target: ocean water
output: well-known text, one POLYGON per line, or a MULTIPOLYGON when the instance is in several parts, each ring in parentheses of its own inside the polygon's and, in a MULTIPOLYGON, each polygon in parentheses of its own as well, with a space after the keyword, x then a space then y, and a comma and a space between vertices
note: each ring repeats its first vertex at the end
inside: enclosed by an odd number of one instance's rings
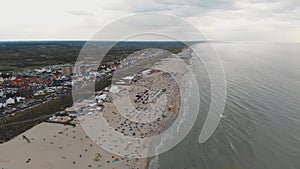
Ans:
POLYGON ((149 168, 174 169, 283 169, 300 169, 300 44, 294 43, 250 43, 234 42, 232 43, 218 43, 214 45, 217 50, 223 63, 227 82, 227 97, 225 109, 220 124, 212 136, 203 144, 198 144, 198 139, 209 109, 210 103, 210 81, 204 65, 196 65, 200 72, 198 76, 201 97, 200 108, 196 122, 192 129, 182 142, 169 151, 154 158, 149 168))

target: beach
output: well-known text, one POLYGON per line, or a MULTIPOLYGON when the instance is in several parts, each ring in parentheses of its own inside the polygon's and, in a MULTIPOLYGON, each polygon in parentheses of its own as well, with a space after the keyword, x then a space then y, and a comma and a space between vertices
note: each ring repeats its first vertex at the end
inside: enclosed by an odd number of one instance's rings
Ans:
MULTIPOLYGON (((183 83, 183 77, 188 70, 188 60, 173 55, 156 63, 149 69, 137 73, 130 77, 123 77, 123 80, 116 79, 109 92, 102 93, 101 96, 105 96, 105 101, 101 102, 102 110, 97 112, 97 109, 91 109, 78 118, 81 124, 92 140, 104 149, 117 155, 132 158, 138 158, 140 159, 155 156, 155 148, 151 143, 154 138, 161 134, 162 129, 166 130, 166 124, 170 121, 175 121, 181 109, 181 94, 184 89, 180 87, 183 83), (124 79, 132 79, 131 83, 125 83, 124 79)), ((189 52, 185 50, 182 55, 188 56, 189 52)))
POLYGON ((75 127, 58 124, 48 123, 42 123, 16 137, 10 141, 0 145, 0 163, 1 169, 51 169, 70 168, 74 169, 91 168, 134 168, 141 164, 145 165, 146 161, 142 159, 136 160, 117 156, 102 149, 93 142, 85 133, 79 125, 75 127), (101 155, 98 160, 94 160, 96 152, 101 155), (21 136, 25 135, 30 140, 30 144, 21 136), (142 161, 145 161, 143 164, 142 161))
POLYGON ((25 132, 11 140, 5 143, 0 145, 0 168, 7 169, 54 169, 65 168, 80 169, 84 168, 139 169, 147 168, 149 162, 147 157, 153 156, 154 149, 150 144, 152 138, 160 134, 161 130, 165 128, 168 122, 175 119, 180 111, 180 107, 182 78, 187 70, 188 59, 181 59, 178 57, 172 57, 161 61, 150 69, 145 70, 134 75, 135 79, 131 78, 126 78, 133 80, 127 85, 112 85, 109 91, 105 93, 106 100, 100 103, 94 100, 86 101, 86 105, 78 117, 78 122, 75 127, 61 124, 46 123, 42 123, 25 132))

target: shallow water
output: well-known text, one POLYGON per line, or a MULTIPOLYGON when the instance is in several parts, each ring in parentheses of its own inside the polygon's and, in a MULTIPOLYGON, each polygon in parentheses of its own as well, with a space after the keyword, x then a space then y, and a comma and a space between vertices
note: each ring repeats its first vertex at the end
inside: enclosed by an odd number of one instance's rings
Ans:
POLYGON ((171 150, 157 157, 156 159, 158 163, 151 168, 174 169, 192 168, 201 169, 300 169, 300 55, 300 44, 269 43, 218 43, 215 46, 223 63, 226 75, 227 83, 227 100, 222 120, 214 134, 203 144, 198 144, 198 138, 209 108, 210 98, 210 87, 208 77, 203 65, 198 66, 199 72, 203 72, 199 76, 200 83, 199 85, 201 96, 200 108, 197 120, 191 131, 183 141, 171 150))

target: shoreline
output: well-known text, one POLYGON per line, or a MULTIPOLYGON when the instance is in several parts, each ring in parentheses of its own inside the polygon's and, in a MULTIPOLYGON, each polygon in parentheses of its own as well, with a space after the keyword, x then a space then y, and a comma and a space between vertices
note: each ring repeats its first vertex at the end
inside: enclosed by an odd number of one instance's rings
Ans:
MULTIPOLYGON (((139 168, 148 168, 153 158, 131 158, 130 156, 124 157, 116 155, 97 145, 97 143, 103 143, 95 137, 87 137, 85 129, 90 128, 83 123, 73 128, 73 132, 79 134, 71 138, 67 134, 63 137, 59 137, 61 132, 56 130, 59 129, 65 131, 66 128, 70 128, 70 126, 64 126, 60 124, 54 124, 42 123, 30 129, 9 141, 0 145, 0 151, 5 152, 9 152, 10 156, 4 157, 0 156, 0 163, 7 165, 7 169, 13 166, 13 169, 24 168, 23 164, 30 166, 30 169, 38 169, 43 161, 48 164, 47 168, 52 168, 66 166, 72 166, 72 168, 83 167, 95 168, 95 165, 105 167, 130 168, 134 167, 139 168), (88 144, 96 150, 89 154, 91 160, 85 160, 88 162, 93 164, 85 164, 87 163, 78 164, 78 161, 80 161, 81 157, 73 157, 74 159, 73 163, 54 164, 57 155, 63 152, 67 154, 65 158, 68 159, 68 156, 72 156, 73 153, 84 147, 84 144, 88 144), (50 152, 47 156, 52 159, 49 161, 41 157, 40 162, 35 163, 35 159, 32 157, 28 157, 24 164, 24 156, 20 155, 18 145, 25 149, 24 151, 27 152, 33 156, 41 153, 34 150, 46 150, 50 152), (52 150, 51 145, 54 145, 54 142, 49 142, 45 146, 45 139, 48 140, 59 138, 60 140, 59 145, 69 141, 71 141, 64 146, 59 146, 59 150, 52 150), (96 163, 92 158, 94 153, 101 152, 100 162, 96 163), (24 139, 20 139, 22 135, 26 135, 32 139, 32 143, 24 144, 24 139), (23 161, 15 160, 13 163, 10 158, 14 159, 14 154, 18 154, 19 158, 16 159, 23 159, 23 161), (50 130, 52 129, 56 131, 56 135, 45 135, 46 133, 54 132, 50 130), (65 150, 65 146, 70 146, 74 148, 65 150), (46 137, 41 140, 40 137, 46 137), (79 141, 76 139, 80 137, 79 141)), ((167 116, 160 121, 155 130, 151 130, 152 126, 145 127, 146 125, 142 123, 144 125, 136 125, 136 129, 140 128, 139 131, 144 131, 140 133, 133 129, 134 125, 130 125, 135 134, 129 132, 129 122, 121 123, 121 116, 119 116, 119 124, 116 120, 117 115, 113 113, 117 109, 108 103, 104 103, 105 107, 101 115, 106 116, 106 119, 111 119, 111 121, 106 121, 115 129, 122 129, 119 125, 123 124, 125 126, 124 130, 134 137, 148 137, 142 133, 149 132, 149 136, 155 136, 161 133, 166 128, 168 128, 169 123, 173 123, 177 117, 180 110, 181 94, 184 90, 181 86, 183 82, 181 77, 180 80, 176 82, 179 92, 173 91, 173 97, 170 97, 172 102, 167 101, 167 105, 173 105, 172 111, 167 111, 167 108, 162 105, 161 109, 165 109, 167 116)), ((160 63, 153 68, 160 69, 163 67, 168 67, 168 64, 174 64, 174 61, 178 61, 186 67, 188 65, 187 60, 183 60, 178 58, 166 58, 159 62, 160 63)), ((146 89, 142 87, 136 87, 130 95, 132 100, 136 94, 146 89)), ((148 75, 148 78, 157 80, 162 74, 158 72, 148 75)), ((87 119, 78 118, 81 120, 94 120, 100 117, 86 115, 87 119)), ((152 151, 149 146, 146 151, 142 148, 135 151, 139 151, 143 150, 143 153, 149 154, 152 151)), ((176 68, 174 67, 178 73, 184 74, 186 71, 182 68, 176 68)), ((148 117, 150 122, 154 118, 162 115, 154 112, 153 117, 148 117)), ((134 147, 130 144, 127 148, 133 151, 134 147)), ((164 81, 169 78, 163 79, 163 83, 169 84, 173 81, 165 82, 164 81)), ((146 120, 141 118, 136 116, 137 117, 130 117, 140 120, 146 120)), ((106 141, 110 142, 114 141, 108 138, 106 141)), ((121 144, 117 144, 118 148, 123 146, 121 144)), ((145 144, 149 144, 151 138, 148 142, 144 142, 145 144)), ((127 114, 121 114, 124 118, 127 114)), ((99 129, 103 129, 100 124, 99 129)), ((111 147, 113 145, 107 145, 107 147, 111 147)), ((147 104, 142 105, 147 107, 147 104)), ((121 108, 127 106, 120 106, 121 108)), ((176 76, 182 76, 177 74, 176 76)), ((151 88, 151 82, 149 87, 151 88)), ((105 138, 104 134, 102 137, 105 138)))

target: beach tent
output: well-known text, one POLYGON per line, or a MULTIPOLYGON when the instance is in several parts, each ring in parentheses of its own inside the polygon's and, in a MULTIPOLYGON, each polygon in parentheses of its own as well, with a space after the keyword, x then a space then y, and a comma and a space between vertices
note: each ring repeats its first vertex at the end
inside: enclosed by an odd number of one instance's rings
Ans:
POLYGON ((119 93, 119 88, 116 86, 112 86, 109 91, 109 92, 114 93, 119 93))
POLYGON ((15 104, 15 100, 11 98, 7 99, 6 103, 7 105, 11 104, 15 104))

